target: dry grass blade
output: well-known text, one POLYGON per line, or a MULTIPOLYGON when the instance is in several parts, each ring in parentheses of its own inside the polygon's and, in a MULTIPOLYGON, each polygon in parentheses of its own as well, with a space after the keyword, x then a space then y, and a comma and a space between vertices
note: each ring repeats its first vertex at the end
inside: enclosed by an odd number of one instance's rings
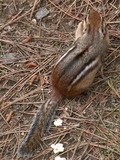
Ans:
POLYGON ((120 97, 120 96, 118 92, 116 90, 113 85, 112 80, 110 80, 109 79, 108 84, 111 89, 118 97, 119 99, 120 97))

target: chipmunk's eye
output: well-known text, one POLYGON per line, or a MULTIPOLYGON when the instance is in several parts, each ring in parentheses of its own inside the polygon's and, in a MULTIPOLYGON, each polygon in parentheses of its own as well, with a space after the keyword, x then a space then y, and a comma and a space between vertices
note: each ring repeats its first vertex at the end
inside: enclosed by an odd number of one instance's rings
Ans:
POLYGON ((84 28, 84 33, 87 32, 87 27, 84 28))

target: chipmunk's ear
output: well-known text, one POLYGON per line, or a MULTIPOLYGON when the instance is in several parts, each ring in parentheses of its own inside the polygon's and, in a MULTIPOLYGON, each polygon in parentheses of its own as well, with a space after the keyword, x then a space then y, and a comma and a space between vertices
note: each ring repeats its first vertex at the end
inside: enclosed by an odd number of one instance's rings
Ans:
POLYGON ((86 15, 85 19, 83 20, 87 23, 85 24, 88 25, 90 24, 89 17, 90 10, 89 10, 86 15))

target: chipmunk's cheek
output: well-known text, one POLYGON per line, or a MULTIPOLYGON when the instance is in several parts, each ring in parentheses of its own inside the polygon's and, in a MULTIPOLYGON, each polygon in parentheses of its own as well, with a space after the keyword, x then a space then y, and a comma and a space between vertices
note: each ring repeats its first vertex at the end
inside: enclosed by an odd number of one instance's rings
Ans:
POLYGON ((85 34, 87 30, 87 24, 84 20, 83 25, 83 34, 85 34))
POLYGON ((99 29, 100 39, 102 40, 104 37, 104 35, 100 27, 99 29))

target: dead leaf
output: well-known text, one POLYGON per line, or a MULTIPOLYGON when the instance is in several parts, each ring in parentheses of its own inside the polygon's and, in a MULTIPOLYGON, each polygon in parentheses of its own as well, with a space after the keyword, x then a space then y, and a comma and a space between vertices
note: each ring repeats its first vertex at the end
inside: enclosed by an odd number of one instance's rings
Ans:
POLYGON ((11 111, 8 115, 6 119, 6 120, 8 123, 11 119, 14 112, 15 111, 11 111))
POLYGON ((91 133, 89 129, 88 128, 85 132, 89 134, 91 133))
POLYGON ((36 67, 38 65, 34 62, 28 62, 25 66, 29 68, 34 67, 36 67))
POLYGON ((31 33, 30 35, 23 40, 22 43, 27 43, 32 37, 31 33))
POLYGON ((33 75, 29 81, 29 85, 32 85, 35 80, 37 77, 37 75, 34 75, 34 77, 33 75))

